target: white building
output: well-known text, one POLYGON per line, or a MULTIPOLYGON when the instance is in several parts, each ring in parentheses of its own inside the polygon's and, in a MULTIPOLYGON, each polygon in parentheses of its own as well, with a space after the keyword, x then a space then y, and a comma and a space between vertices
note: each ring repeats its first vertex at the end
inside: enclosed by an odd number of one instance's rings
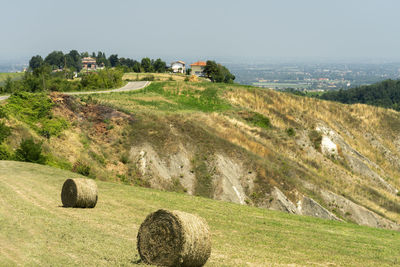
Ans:
POLYGON ((171 63, 171 68, 173 73, 185 73, 186 69, 185 66, 185 62, 181 61, 176 61, 171 63))

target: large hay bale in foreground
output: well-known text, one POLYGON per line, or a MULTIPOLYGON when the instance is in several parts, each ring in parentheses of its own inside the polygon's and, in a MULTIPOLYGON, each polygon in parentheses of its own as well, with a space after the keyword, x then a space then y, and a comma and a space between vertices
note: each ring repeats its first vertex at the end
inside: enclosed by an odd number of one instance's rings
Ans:
POLYGON ((64 183, 62 188, 61 197, 64 208, 65 207, 91 208, 94 208, 97 202, 98 196, 97 186, 94 180, 88 179, 78 178, 73 179, 67 179, 64 183))
POLYGON ((169 211, 161 209, 149 215, 141 225, 137 237, 137 246, 141 258, 145 263, 162 266, 203 266, 209 258, 211 251, 211 239, 209 229, 205 220, 195 215, 179 211, 169 211))

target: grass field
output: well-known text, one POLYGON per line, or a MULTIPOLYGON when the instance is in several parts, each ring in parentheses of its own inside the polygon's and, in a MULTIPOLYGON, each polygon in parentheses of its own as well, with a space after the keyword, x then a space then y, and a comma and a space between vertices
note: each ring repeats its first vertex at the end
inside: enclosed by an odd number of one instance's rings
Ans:
POLYGON ((136 237, 139 226, 147 214, 161 208, 176 209, 198 214, 206 219, 210 225, 212 236, 212 254, 206 266, 279 266, 283 265, 300 266, 390 266, 400 265, 400 232, 363 227, 356 225, 293 215, 186 195, 98 181, 99 191, 98 205, 93 209, 71 209, 61 207, 60 193, 63 182, 76 174, 49 167, 27 163, 0 161, 0 266, 26 265, 31 266, 119 266, 138 265, 139 257, 136 248, 136 237))
POLYGON ((205 112, 222 111, 231 108, 228 103, 220 98, 220 91, 229 87, 229 85, 206 83, 194 83, 172 82, 154 82, 142 90, 110 94, 96 95, 92 97, 104 103, 110 104, 117 108, 121 108, 131 112, 146 112, 150 110, 165 111, 173 112, 180 111, 201 111, 205 112))
POLYGON ((4 83, 6 81, 7 77, 9 77, 14 80, 15 80, 19 79, 23 77, 24 73, 0 73, 0 85, 4 83))
POLYGON ((151 76, 153 76, 155 81, 165 81, 169 80, 182 81, 186 78, 186 75, 182 74, 159 73, 158 73, 125 73, 123 77, 124 80, 142 80, 147 78, 151 76))

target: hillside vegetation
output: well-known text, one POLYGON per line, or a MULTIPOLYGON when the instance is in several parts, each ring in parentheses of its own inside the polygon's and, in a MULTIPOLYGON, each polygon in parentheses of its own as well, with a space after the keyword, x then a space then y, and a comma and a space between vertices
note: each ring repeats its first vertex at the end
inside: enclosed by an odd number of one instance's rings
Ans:
POLYGON ((0 85, 3 85, 6 81, 8 79, 13 80, 17 80, 22 78, 24 74, 22 73, 0 73, 0 85))
POLYGON ((74 209, 61 207, 60 193, 64 180, 79 175, 47 166, 0 160, 0 266, 24 265, 55 266, 119 266, 140 265, 136 245, 136 237, 139 226, 149 213, 161 208, 173 210, 180 210, 197 214, 206 219, 210 227, 212 238, 212 254, 206 266, 249 266, 288 265, 317 266, 326 265, 349 266, 393 266, 400 263, 400 232, 372 228, 302 216, 289 215, 284 213, 218 201, 171 192, 162 192, 156 190, 107 182, 97 181, 99 189, 99 200, 95 209, 74 209))
POLYGON ((333 91, 327 92, 321 95, 321 99, 336 101, 348 104, 361 103, 394 109, 395 110, 400 111, 400 80, 386 80, 370 85, 363 86, 352 88, 347 90, 333 91))
POLYGON ((30 137, 43 142, 43 152, 46 157, 46 164, 74 171, 97 179, 184 193, 253 206, 280 210, 296 214, 316 216, 377 227, 399 229, 400 215, 399 193, 400 183, 400 115, 396 111, 363 105, 347 105, 233 84, 218 84, 206 82, 165 81, 155 82, 141 91, 84 96, 77 98, 53 93, 49 98, 53 104, 50 113, 37 121, 32 122, 10 107, 12 98, 3 106, 9 118, 3 119, 13 132, 2 144, 11 156, 22 140, 30 137), (58 127, 53 123, 68 122, 58 127))

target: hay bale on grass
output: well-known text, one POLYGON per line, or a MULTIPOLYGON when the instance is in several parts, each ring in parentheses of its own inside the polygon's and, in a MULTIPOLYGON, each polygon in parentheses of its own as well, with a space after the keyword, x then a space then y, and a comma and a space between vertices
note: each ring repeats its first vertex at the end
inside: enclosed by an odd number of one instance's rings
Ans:
POLYGON ((211 239, 209 229, 205 220, 197 216, 187 213, 179 211, 169 211, 161 209, 149 215, 141 225, 137 237, 137 246, 141 258, 145 263, 162 266, 203 266, 209 258, 211 251, 211 239))
POLYGON ((67 179, 64 183, 62 189, 61 196, 62 202, 64 207, 91 208, 94 208, 97 202, 98 197, 97 186, 94 180, 89 179, 77 178, 74 179, 67 179))

